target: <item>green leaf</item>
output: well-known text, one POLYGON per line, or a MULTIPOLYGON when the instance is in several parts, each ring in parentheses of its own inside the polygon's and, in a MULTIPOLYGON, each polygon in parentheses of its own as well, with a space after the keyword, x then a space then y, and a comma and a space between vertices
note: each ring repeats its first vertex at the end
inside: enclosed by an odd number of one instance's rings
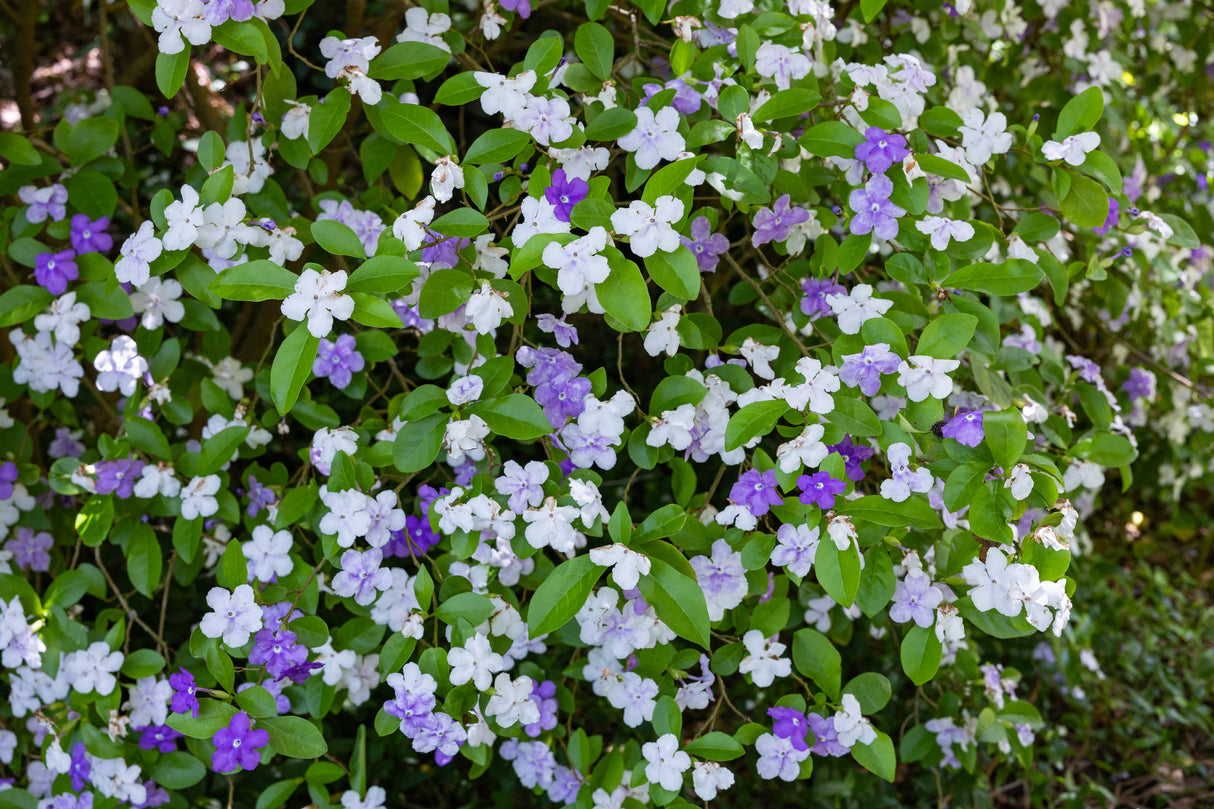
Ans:
POLYGON ((927 173, 947 179, 957 180, 967 184, 972 183, 973 179, 966 170, 957 164, 935 155, 927 154, 916 154, 914 158, 920 169, 927 173))
POLYGON ((1087 177, 1072 173, 1070 188, 1061 202, 1060 211, 1074 225, 1081 228, 1096 228, 1103 224, 1109 211, 1108 194, 1097 182, 1087 177))
POLYGON ((117 202, 117 188, 112 180, 98 172, 90 171, 80 171, 68 181, 69 202, 78 209, 93 219, 112 215, 117 202))
POLYGON ((633 539, 634 543, 649 542, 674 536, 682 529, 686 522, 687 514, 684 508, 676 504, 667 504, 648 515, 639 527, 633 539))
POLYGON ((1054 139, 1060 141, 1074 134, 1092 130, 1102 115, 1104 108, 1103 93, 1099 87, 1091 87, 1068 101, 1060 112, 1054 139))
POLYGON ((361 242, 350 227, 340 222, 333 220, 321 220, 311 223, 311 233, 317 244, 331 254, 361 258, 365 258, 365 251, 361 242))
POLYGON ((710 648, 710 622, 707 605, 702 589, 696 580, 662 559, 650 555, 651 567, 650 574, 641 578, 639 586, 646 602, 653 606, 658 617, 678 635, 699 645, 706 649, 710 648))
MULTIPOLYGON (((506 163, 512 160, 530 144, 532 139, 528 131, 512 129, 491 129, 478 137, 469 147, 464 157, 464 163, 474 165, 506 163)), ((435 228, 439 232, 450 235, 446 230, 435 228)))
POLYGON ((849 607, 854 603, 860 580, 860 554, 854 542, 841 552, 832 540, 827 539, 819 543, 814 560, 814 569, 820 585, 840 606, 849 607))
POLYGON ((417 265, 403 257, 383 255, 377 255, 366 261, 351 274, 346 285, 346 291, 392 295, 401 291, 420 275, 417 265))
POLYGON ((114 287, 107 292, 108 282, 99 281, 83 284, 77 288, 77 301, 86 304, 90 307, 91 316, 95 318, 122 319, 135 316, 130 297, 125 291, 118 287, 114 287))
POLYGON ((351 95, 345 88, 340 86, 331 90, 320 103, 312 105, 306 137, 312 154, 319 154, 336 136, 344 126, 351 106, 351 95))
POLYGON ((812 154, 825 157, 829 156, 855 158, 855 147, 864 141, 864 136, 850 125, 837 121, 828 121, 816 125, 807 130, 799 141, 800 145, 812 154))
POLYGON ((894 779, 896 767, 896 756, 893 743, 890 737, 883 732, 877 730, 877 739, 870 745, 856 744, 851 750, 853 758, 866 769, 885 780, 892 783, 894 779))
POLYGON ((1190 249, 1200 248, 1201 243, 1192 226, 1182 218, 1173 214, 1163 213, 1158 216, 1173 229, 1173 235, 1167 241, 1178 246, 1190 249))
POLYGON ((611 35, 606 28, 594 21, 580 24, 575 35, 574 45, 576 54, 595 76, 602 81, 610 80, 614 57, 614 43, 611 35))
POLYGON ((1039 212, 1032 212, 1025 215, 1015 227, 1013 233, 1020 235, 1025 242, 1030 243, 1051 240, 1060 230, 1058 220, 1053 216, 1039 212))
POLYGON ((651 415, 657 415, 663 412, 675 409, 683 404, 697 404, 707 395, 707 388, 700 382, 690 377, 684 376, 667 376, 660 381, 655 388, 650 400, 649 411, 651 415))
MULTIPOLYGON (((871 23, 878 15, 886 4, 886 0, 861 0, 860 5, 861 12, 866 23, 871 23)), ((892 780, 892 775, 891 778, 886 780, 892 780)))
POLYGON ((0 295, 0 328, 7 328, 24 322, 39 313, 48 306, 53 299, 52 295, 40 286, 26 285, 12 287, 0 295))
POLYGON ((2 132, 0 136, 0 156, 12 163, 19 165, 34 166, 40 165, 41 158, 38 152, 24 136, 10 132, 2 132))
POLYGON ((1008 523, 1009 515, 1005 512, 998 490, 994 487, 1002 485, 997 482, 982 482, 973 493, 968 514, 970 521, 970 530, 979 537, 992 541, 1007 544, 1013 544, 1013 533, 1008 523))
POLYGON ((586 127, 586 139, 592 141, 613 141, 627 134, 635 129, 637 122, 636 113, 621 106, 605 111, 596 116, 586 127))
POLYGON ((531 398, 523 394, 514 393, 503 397, 473 404, 467 408, 467 412, 482 417, 494 434, 518 440, 530 440, 539 438, 552 432, 553 428, 542 407, 531 398))
POLYGON ((811 679, 833 700, 839 700, 841 685, 841 656, 838 650, 825 635, 811 628, 803 628, 794 634, 792 651, 794 664, 798 672, 811 679))
POLYGON ((435 220, 431 226, 435 231, 449 237, 476 237, 489 229, 489 222, 484 215, 471 208, 464 207, 452 211, 435 220))
POLYGON ((1134 461, 1137 457, 1137 452, 1125 436, 1105 432, 1098 433, 1089 440, 1076 445, 1074 450, 1075 454, 1097 464, 1107 467, 1123 467, 1134 461))
POLYGON ((493 603, 486 597, 476 593, 467 592, 458 594, 447 599, 440 604, 435 612, 435 616, 440 620, 453 626, 461 619, 466 620, 473 626, 477 626, 489 618, 493 613, 493 603))
POLYGON ((235 707, 226 702, 205 698, 199 698, 199 717, 193 717, 188 713, 170 713, 166 724, 190 738, 210 740, 219 729, 226 727, 238 711, 235 707))
MULTIPOLYGON (((1034 289, 1040 282, 1043 276, 1042 270, 1036 265, 1026 260, 1013 259, 1000 264, 985 262, 975 263, 958 269, 941 282, 941 286, 973 291, 998 296, 1011 296, 1034 289)), ((1104 203, 1107 209, 1107 197, 1104 203)))
POLYGON ((207 769, 199 759, 186 752, 175 751, 161 754, 150 767, 150 774, 157 784, 169 790, 185 789, 199 782, 205 777, 207 769))
POLYGON ((896 503, 877 495, 868 495, 845 503, 837 510, 857 521, 862 521, 886 527, 909 527, 922 530, 942 529, 943 525, 934 509, 929 505, 926 498, 913 495, 901 503, 896 503))
POLYGON ((269 260, 257 260, 236 265, 223 271, 208 285, 210 290, 226 300, 257 302, 267 300, 285 298, 293 292, 299 276, 269 260))
POLYGON ((227 427, 204 441, 195 472, 197 476, 204 476, 216 473, 227 463, 231 461, 233 456, 247 437, 251 428, 247 426, 236 425, 227 427))
POLYGON ((259 64, 266 64, 269 59, 266 42, 258 28, 251 21, 241 22, 230 20, 212 29, 212 38, 215 43, 234 53, 253 56, 259 64))
POLYGON ((527 621, 531 638, 554 632, 571 620, 586 602, 604 569, 591 561, 589 555, 579 555, 560 564, 547 576, 532 596, 527 610, 527 621))
POLYGON ((450 155, 456 152, 455 145, 438 115, 429 108, 414 104, 393 104, 382 110, 382 119, 391 134, 403 143, 414 144, 442 155, 450 155))
POLYGON ((901 113, 894 104, 882 98, 870 98, 867 108, 860 113, 862 119, 871 126, 876 126, 888 131, 900 129, 902 125, 901 113))
POLYGON ((564 41, 562 35, 555 35, 541 36, 532 43, 528 50, 524 60, 524 70, 535 70, 537 74, 543 75, 556 68, 561 58, 564 48, 564 41))
POLYGON ((882 674, 871 672, 865 672, 852 679, 843 689, 843 694, 851 694, 855 696, 860 704, 862 712, 866 716, 878 712, 888 704, 892 691, 889 680, 882 674))
POLYGON ((651 278, 662 288, 676 297, 686 301, 691 300, 699 296, 701 279, 697 262, 690 250, 681 244, 675 251, 670 253, 659 251, 644 259, 645 266, 651 278))
POLYGON ((685 744, 682 749, 689 754, 708 761, 729 761, 743 756, 745 752, 744 746, 730 736, 720 731, 712 731, 685 744))
POLYGON ((178 54, 172 54, 158 53, 156 58, 155 73, 157 87, 166 98, 173 98, 184 82, 186 77, 190 58, 190 47, 184 47, 178 54))
POLYGON ((319 347, 319 339, 310 334, 305 324, 300 324, 286 338, 280 346, 273 361, 270 374, 270 388, 272 401, 280 414, 285 415, 290 412, 311 372, 319 347))
POLYGON ((275 698, 264 687, 256 686, 241 692, 235 696, 236 703, 246 712, 255 718, 279 715, 275 698))
POLYGON ((255 809, 277 809, 285 803, 294 793, 304 779, 298 777, 278 781, 265 788, 258 797, 255 809))
POLYGON ((407 473, 418 472, 433 463, 441 448, 449 417, 446 413, 434 413, 421 419, 409 422, 400 429, 394 442, 393 461, 398 470, 407 473))
POLYGON ((451 53, 441 48, 427 43, 410 41, 395 44, 384 51, 371 62, 368 75, 375 80, 411 80, 431 76, 441 72, 452 58, 451 53))
POLYGON ((1000 639, 1010 639, 1024 637, 1036 634, 1037 630, 1029 624, 1022 614, 1014 618, 1009 618, 995 611, 985 612, 978 611, 966 597, 958 602, 957 606, 967 625, 972 625, 982 632, 992 637, 1000 639))
POLYGON ((788 409, 787 403, 779 399, 753 402, 743 407, 731 416, 727 425, 725 439, 725 449, 729 451, 744 445, 754 437, 768 434, 788 409))
POLYGON ((353 292, 349 296, 356 302, 351 317, 357 323, 374 328, 401 328, 403 324, 399 315, 386 300, 369 293, 353 292))
POLYGON ((469 299, 475 287, 475 281, 469 273, 463 270, 452 268, 444 268, 431 273, 422 288, 418 305, 421 317, 433 319, 452 312, 469 299))
POLYGON ((914 685, 922 685, 932 679, 939 668, 942 656, 942 645, 936 634, 934 627, 922 627, 917 625, 912 627, 902 641, 900 654, 903 670, 914 685))
POLYGON ((825 417, 828 421, 852 436, 863 437, 880 435, 882 431, 881 421, 868 404, 856 398, 848 396, 837 396, 834 400, 834 409, 825 417))
POLYGON ((318 758, 324 755, 328 749, 322 734, 315 724, 301 717, 295 716, 263 717, 256 720, 256 725, 268 731, 270 738, 270 744, 277 753, 291 758, 308 759, 318 758))
POLYGON ((984 441, 991 452, 996 465, 1003 467, 1005 471, 1010 471, 1011 467, 1019 461, 1027 443, 1027 427, 1018 409, 1012 408, 1006 410, 984 412, 982 421, 985 436, 984 441))
POLYGON ((468 71, 458 73, 445 81, 439 88, 434 99, 435 103, 447 106, 461 106, 477 101, 486 89, 477 83, 474 72, 468 71))
POLYGON ((73 166, 78 167, 104 155, 116 145, 120 132, 120 127, 117 121, 111 118, 102 116, 93 116, 83 120, 72 127, 64 150, 70 159, 73 166))
POLYGON ((837 265, 840 273, 846 274, 850 273, 860 265, 868 254, 871 243, 871 233, 866 234, 851 234, 844 238, 837 252, 837 265))
POLYGON ((163 562, 162 551, 154 532, 150 526, 140 522, 134 527, 128 540, 126 551, 127 572, 132 583, 139 592, 149 598, 159 585, 163 562))
POLYGON ((108 534, 113 523, 114 513, 113 495, 92 495, 85 503, 75 517, 74 526, 82 541, 86 546, 95 547, 101 544, 108 534))
POLYGON ((947 138, 957 136, 959 129, 963 123, 961 117, 954 111, 946 107, 936 106, 927 109, 919 118, 919 126, 930 135, 947 138))
POLYGON ((607 279, 596 286, 597 296, 605 311, 629 331, 643 331, 648 328, 651 316, 651 307, 648 289, 638 266, 634 262, 621 258, 612 261, 611 273, 607 279))
POLYGON ((961 313, 942 314, 926 326, 920 336, 916 349, 916 354, 929 356, 942 359, 954 358, 967 347, 973 337, 978 321, 977 316, 961 313))
POLYGON ((753 120, 757 124, 782 118, 799 116, 815 108, 821 100, 821 94, 815 89, 794 87, 786 90, 779 90, 754 113, 753 120))

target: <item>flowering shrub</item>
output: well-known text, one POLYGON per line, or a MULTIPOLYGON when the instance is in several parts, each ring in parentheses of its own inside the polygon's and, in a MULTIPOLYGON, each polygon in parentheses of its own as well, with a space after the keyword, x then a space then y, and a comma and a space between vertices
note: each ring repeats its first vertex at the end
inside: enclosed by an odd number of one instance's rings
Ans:
POLYGON ((899 763, 983 775, 985 760, 1030 762, 1042 716, 1021 694, 1003 640, 1070 638, 1072 562, 1109 469, 1127 486, 1141 450, 1165 485, 1203 480, 1214 417, 1198 381, 1213 350, 1206 254, 1188 220, 1209 226, 1209 212, 1158 193, 1151 176, 1206 177, 1206 157, 1171 152, 1175 133, 1133 119, 1195 115, 1156 91, 1195 80, 1181 6, 970 3, 680 2, 426 4, 317 27, 310 0, 130 0, 130 23, 156 48, 155 92, 117 85, 91 106, 71 105, 46 137, 3 134, 4 254, 0 556, 0 764, 9 769, 0 803, 29 809, 200 802, 223 791, 261 809, 298 801, 372 809, 433 777, 515 784, 566 806, 679 805, 854 766, 892 782, 899 763), (205 98, 191 46, 233 54, 221 128, 187 123, 182 88, 205 98), (1153 73, 1130 73, 1149 50, 1153 73))

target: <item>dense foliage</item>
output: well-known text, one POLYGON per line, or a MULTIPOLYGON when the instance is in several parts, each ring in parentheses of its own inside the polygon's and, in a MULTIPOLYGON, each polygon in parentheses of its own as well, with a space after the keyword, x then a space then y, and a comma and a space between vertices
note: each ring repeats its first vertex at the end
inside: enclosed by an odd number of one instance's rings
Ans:
MULTIPOLYGON (((1211 256, 1197 235, 1210 232, 1209 40, 1181 3, 956 2, 677 0, 313 5, 310 0, 133 0, 100 12, 106 89, 40 111, 18 90, 24 132, 1 135, 0 547, 0 806, 36 809, 174 805, 327 806, 486 804, 536 800, 595 809, 692 801, 898 805, 900 792, 988 804, 1013 786, 1027 799, 1089 798, 1051 773, 1092 692, 1128 711, 1132 695, 1100 691, 1110 666, 1166 684, 1186 710, 1176 733, 1209 732, 1208 652, 1190 679, 1099 634, 1125 612, 1113 587, 1088 604, 1085 572, 1103 571, 1088 523, 1105 508, 1118 535, 1150 525, 1182 539, 1202 535, 1210 472, 1211 256), (125 71, 110 40, 141 44, 143 71, 125 71), (776 786, 810 778, 812 799, 776 786)), ((26 10, 12 15, 16 37, 32 33, 26 10)))

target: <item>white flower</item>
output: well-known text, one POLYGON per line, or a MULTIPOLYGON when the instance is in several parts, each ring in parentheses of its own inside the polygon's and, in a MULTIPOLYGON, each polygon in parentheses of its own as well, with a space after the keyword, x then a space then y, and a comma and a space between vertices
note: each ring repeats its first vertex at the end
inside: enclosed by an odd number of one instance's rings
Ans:
POLYGON ((530 91, 536 83, 537 76, 534 70, 527 70, 512 78, 508 78, 499 74, 486 72, 473 72, 475 82, 485 89, 480 98, 482 109, 488 115, 502 114, 506 120, 516 119, 526 104, 530 91))
POLYGON ((120 249, 121 256, 114 266, 115 274, 119 282, 130 283, 136 287, 142 286, 150 277, 150 263, 160 256, 163 250, 163 245, 155 236, 154 228, 151 220, 145 220, 137 231, 126 239, 120 249))
POLYGON ((420 248, 425 240, 426 236, 426 226, 432 221, 435 211, 436 199, 432 196, 426 196, 412 209, 400 215, 394 223, 393 228, 393 233, 396 238, 404 243, 407 250, 412 251, 420 248))
POLYGON ((664 353, 668 356, 674 356, 680 346, 680 337, 677 330, 681 317, 681 306, 676 305, 660 313, 660 317, 648 327, 643 345, 647 354, 654 356, 664 353))
POLYGON ((870 319, 882 317, 892 306, 893 300, 872 298, 873 287, 868 284, 859 284, 846 294, 827 294, 825 299, 835 315, 840 329, 844 334, 858 334, 863 323, 870 319))
POLYGON ((1011 149, 1013 142, 1012 134, 1006 132, 1007 122, 1003 113, 995 112, 985 119, 981 110, 975 108, 967 111, 962 115, 963 124, 959 130, 968 161, 976 166, 983 166, 994 154, 1004 154, 1011 149))
POLYGON ((77 302, 75 289, 52 301, 49 313, 37 315, 34 322, 35 328, 40 332, 50 332, 58 343, 68 346, 74 346, 80 339, 80 324, 88 321, 92 315, 88 305, 82 302, 77 302))
POLYGON ((645 774, 650 783, 659 785, 664 789, 672 791, 680 791, 683 784, 683 775, 691 766, 690 756, 686 752, 679 750, 679 740, 674 734, 666 733, 655 742, 645 743, 642 747, 642 753, 647 762, 645 774))
POLYGON ((450 679, 452 685, 460 685, 472 681, 478 690, 487 691, 493 681, 493 675, 504 670, 504 662, 502 656, 492 651, 488 638, 483 634, 478 632, 468 639, 462 647, 453 647, 448 654, 448 662, 451 668, 450 679))
POLYGON ((123 656, 121 652, 111 651, 109 645, 103 641, 95 641, 85 649, 73 652, 63 658, 63 675, 70 681, 73 690, 82 694, 94 692, 104 697, 112 692, 117 684, 116 674, 122 666, 123 656))
POLYGON ((644 258, 653 255, 658 251, 672 252, 680 246, 678 234, 672 226, 683 218, 685 208, 682 201, 670 195, 657 197, 654 207, 640 200, 633 200, 628 208, 618 209, 611 215, 612 226, 618 236, 630 237, 630 247, 637 256, 644 258))
POLYGON ((448 425, 444 434, 443 445, 447 452, 447 463, 453 466, 462 462, 465 456, 473 461, 483 460, 485 456, 483 439, 488 437, 490 431, 486 422, 479 415, 471 414, 467 420, 452 420, 448 425))
POLYGON ((577 534, 571 523, 579 517, 579 508, 572 506, 560 506, 555 497, 548 497, 539 508, 529 508, 522 513, 524 521, 528 524, 525 533, 526 542, 534 548, 549 546, 560 553, 571 553, 574 549, 577 534))
POLYGON ((493 288, 488 280, 482 281, 481 288, 470 296, 465 306, 465 317, 477 334, 490 334, 513 314, 513 309, 503 293, 493 288))
POLYGON ((138 354, 138 349, 133 339, 125 335, 114 338, 110 348, 99 352, 94 361, 94 366, 98 372, 96 383, 99 391, 121 391, 122 395, 128 397, 133 395, 138 381, 148 372, 148 362, 138 354))
POLYGON ((256 603, 252 587, 247 584, 240 584, 231 592, 221 587, 213 587, 208 593, 206 600, 211 609, 202 619, 199 627, 205 636, 211 638, 222 638, 224 644, 231 648, 243 647, 249 640, 252 634, 260 630, 263 624, 261 607, 256 603))
POLYGON ((228 394, 233 400, 239 400, 243 395, 243 386, 252 380, 254 375, 253 369, 244 367, 239 360, 229 356, 211 365, 212 381, 228 394))
POLYGON ((242 245, 252 243, 257 240, 259 228, 245 223, 247 212, 244 202, 238 198, 232 198, 223 203, 211 203, 202 210, 203 224, 199 227, 195 242, 199 247, 213 251, 214 256, 223 259, 231 259, 238 253, 242 245))
POLYGON ((345 321, 353 314, 354 302, 352 297, 340 294, 346 287, 347 275, 345 271, 330 272, 326 270, 319 272, 310 268, 304 270, 295 285, 295 290, 280 304, 283 315, 292 320, 301 321, 307 318, 309 331, 315 338, 325 337, 331 332, 334 318, 345 321))
POLYGON ((1034 484, 1029 467, 1025 464, 1019 463, 1013 466, 1004 483, 1004 487, 1010 489, 1012 496, 1018 501, 1024 501, 1032 491, 1034 484))
POLYGON ((439 202, 448 202, 452 197, 455 189, 464 187, 464 173, 462 168, 449 155, 438 158, 430 178, 432 196, 439 202))
POLYGON ((935 477, 925 466, 912 471, 909 464, 911 449, 907 443, 899 442, 889 445, 886 453, 892 476, 893 477, 882 482, 880 489, 881 497, 896 502, 902 502, 909 498, 911 492, 927 493, 934 485, 935 477))
POLYGON ((826 457, 829 451, 821 440, 824 434, 824 427, 819 424, 810 424, 795 438, 777 447, 777 460, 779 468, 786 474, 792 474, 806 467, 816 468, 826 457))
POLYGON ((969 241, 975 234, 974 227, 967 222, 938 216, 927 216, 916 222, 916 229, 920 232, 931 237, 931 243, 933 248, 941 251, 946 250, 951 239, 960 242, 969 241))
POLYGON ((142 313, 140 322, 144 329, 157 329, 166 321, 177 323, 184 317, 185 311, 184 306, 179 299, 183 290, 181 284, 176 280, 171 278, 162 280, 160 277, 152 278, 130 296, 132 306, 136 312, 142 313))
POLYGON ((187 41, 194 45, 202 45, 208 43, 212 34, 212 27, 204 18, 204 8, 202 0, 159 0, 152 11, 151 20, 153 28, 160 34, 157 44, 159 52, 172 55, 180 52, 185 49, 187 41))
POLYGON ((418 7, 408 8, 405 15, 406 27, 404 31, 397 35, 396 42, 404 42, 413 41, 431 45, 446 51, 450 53, 450 48, 442 38, 442 34, 451 29, 452 22, 450 17, 444 13, 428 14, 425 9, 418 7))
POLYGON ((850 748, 857 744, 868 745, 877 740, 877 734, 868 719, 863 717, 861 707, 857 698, 851 694, 843 694, 842 699, 842 709, 833 716, 833 725, 838 737, 838 742, 845 747, 850 748))
POLYGON ((743 344, 739 349, 739 354, 747 360, 755 374, 764 379, 771 380, 776 377, 771 367, 770 363, 778 357, 780 350, 778 346, 768 346, 757 342, 751 337, 747 337, 743 344))
POLYGON ((834 543, 839 551, 845 551, 858 540, 856 530, 848 515, 839 515, 832 518, 829 522, 827 528, 828 535, 834 543))
POLYGON ((324 487, 320 494, 321 501, 329 510, 320 521, 319 529, 322 533, 335 535, 339 546, 345 548, 352 547, 355 539, 366 535, 371 526, 371 517, 367 509, 367 496, 356 490, 329 491, 324 487))
POLYGON ((705 761, 695 763, 693 769, 693 788, 696 795, 703 801, 710 801, 716 798, 718 791, 727 789, 735 784, 734 773, 719 762, 705 761))
POLYGON ((833 393, 839 391, 841 384, 836 367, 830 366, 824 367, 818 359, 811 357, 803 357, 794 365, 797 371, 804 378, 805 382, 786 389, 784 399, 795 410, 804 410, 808 407, 809 411, 822 415, 832 412, 834 408, 833 393))
POLYGON ((522 676, 512 680, 507 673, 499 673, 494 681, 494 694, 489 700, 485 709, 486 715, 494 717, 504 729, 517 724, 524 726, 541 721, 538 705, 530 697, 534 687, 533 681, 530 677, 522 676))
POLYGON ((312 109, 311 106, 287 98, 286 103, 291 106, 283 115, 281 123, 281 134, 288 139, 294 139, 307 136, 309 128, 312 109))
POLYGON ((787 648, 784 644, 765 638, 762 632, 753 628, 743 635, 743 643, 748 653, 741 662, 738 669, 743 674, 751 674, 754 684, 760 687, 770 686, 776 677, 788 677, 791 672, 791 660, 781 657, 787 648))
POLYGON ((1087 154, 1100 146, 1101 140, 1099 134, 1092 132, 1086 132, 1068 137, 1060 143, 1052 140, 1045 142, 1042 146, 1042 154, 1049 161, 1063 160, 1071 166, 1080 166, 1085 162, 1087 154))
POLYGON ((220 489, 220 479, 217 473, 203 477, 193 477, 181 491, 181 515, 183 519, 192 520, 200 517, 209 518, 218 512, 218 501, 214 496, 220 489))
POLYGON ((378 82, 372 79, 364 72, 353 66, 348 66, 343 69, 341 77, 347 80, 347 86, 352 94, 361 98, 366 106, 376 106, 382 98, 383 92, 382 88, 378 82))
POLYGON ((679 113, 671 107, 665 107, 656 113, 646 106, 636 109, 637 123, 632 131, 617 140, 618 146, 622 149, 635 153, 635 160, 637 167, 643 170, 654 168, 662 160, 671 161, 676 160, 686 147, 686 142, 677 130, 680 119, 679 113))
POLYGON ((329 61, 325 67, 325 74, 332 79, 337 79, 347 66, 355 66, 365 74, 369 69, 371 60, 379 54, 381 49, 375 37, 366 37, 359 39, 349 39, 341 40, 333 36, 328 36, 320 41, 320 51, 329 61))
POLYGON ((761 76, 774 79, 778 89, 783 90, 790 89, 792 80, 798 80, 808 75, 812 67, 810 60, 807 56, 786 46, 765 40, 758 48, 755 54, 755 71, 761 76))
POLYGON ((264 583, 269 583, 275 580, 276 576, 286 576, 293 570, 293 563, 289 555, 293 545, 291 534, 286 530, 274 531, 269 525, 256 525, 252 532, 252 539, 242 545, 241 550, 248 563, 248 572, 250 576, 264 583))
POLYGON ((149 499, 159 495, 166 497, 175 497, 179 495, 181 488, 181 483, 175 476, 172 468, 163 463, 145 465, 142 470, 140 479, 134 486, 133 492, 136 497, 143 499, 149 499))
POLYGON ((612 578, 622 590, 631 590, 637 586, 640 576, 650 574, 651 563, 648 557, 620 543, 614 543, 605 547, 592 549, 589 554, 592 562, 599 566, 612 568, 612 578))
POLYGON ((913 402, 920 402, 930 397, 943 400, 949 396, 953 389, 953 380, 948 374, 957 369, 961 363, 957 360, 938 359, 925 355, 913 355, 901 362, 898 368, 898 384, 905 388, 908 399, 913 402))
POLYGON ((556 284, 566 296, 574 296, 585 292, 588 287, 604 282, 610 274, 610 265, 606 256, 602 254, 608 242, 608 232, 600 226, 594 226, 587 234, 564 245, 554 241, 548 244, 543 251, 542 258, 544 264, 558 271, 556 284))

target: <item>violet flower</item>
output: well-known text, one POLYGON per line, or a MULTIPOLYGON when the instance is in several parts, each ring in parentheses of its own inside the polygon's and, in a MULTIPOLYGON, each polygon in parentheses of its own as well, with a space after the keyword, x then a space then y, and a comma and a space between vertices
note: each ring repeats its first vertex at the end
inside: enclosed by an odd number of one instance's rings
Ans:
POLYGON ((681 235, 679 237, 683 245, 689 248, 695 257, 701 273, 707 273, 714 272, 718 266, 720 256, 727 252, 730 246, 728 238, 721 234, 713 231, 711 223, 707 217, 701 216, 691 222, 689 230, 690 237, 681 235))
POLYGON ((895 373, 901 362, 900 356, 891 351, 888 343, 877 343, 865 347, 862 352, 843 356, 843 362, 839 372, 839 377, 842 382, 850 387, 859 387, 862 393, 868 396, 877 394, 881 386, 881 375, 895 373))
POLYGON ((864 162, 869 171, 875 174, 884 174, 894 163, 899 162, 911 154, 906 148, 906 140, 904 136, 894 133, 887 133, 879 127, 869 127, 865 132, 865 141, 855 146, 855 158, 864 162))
POLYGON ((756 247, 769 242, 781 242, 788 238, 793 227, 809 219, 809 212, 803 208, 790 206, 790 194, 783 194, 770 209, 760 209, 755 215, 753 220, 755 232, 752 236, 752 243, 756 247))
POLYGON ((78 255, 94 252, 106 253, 112 249, 113 239, 107 231, 110 221, 108 217, 102 217, 91 222, 86 214, 75 214, 71 220, 70 240, 74 249, 78 255))
POLYGON ((983 414, 979 411, 967 411, 959 414, 950 420, 942 429, 942 436, 949 438, 953 438, 963 445, 970 447, 976 447, 981 443, 984 437, 983 414))
POLYGON ((64 250, 56 253, 40 253, 35 258, 35 278, 38 284, 42 286, 53 295, 58 296, 63 294, 67 289, 69 282, 76 280, 80 275, 74 259, 76 255, 75 250, 64 250))
POLYGON ((825 471, 820 471, 812 475, 800 475, 797 482, 802 491, 799 497, 801 502, 807 505, 816 505, 824 511, 833 508, 837 496, 842 495, 846 487, 846 482, 835 478, 825 471))
POLYGON ((556 218, 563 222, 570 222, 571 212, 577 203, 587 198, 589 191, 589 185, 587 181, 577 177, 569 178, 564 169, 558 169, 552 174, 551 183, 544 193, 545 199, 554 207, 556 218))
POLYGON ((898 232, 898 219, 906 214, 906 210, 892 203, 889 198, 893 190, 892 181, 884 175, 874 175, 862 189, 854 189, 849 196, 849 205, 855 213, 849 225, 851 234, 862 235, 872 232, 879 238, 887 240, 895 238, 898 232))
POLYGON ((351 334, 343 334, 334 342, 327 339, 321 339, 317 355, 313 363, 312 372, 317 378, 327 378, 335 388, 344 389, 351 383, 353 373, 363 370, 365 366, 365 358, 357 351, 355 339, 351 334))
POLYGON ((804 713, 791 708, 779 707, 774 707, 767 710, 768 716, 775 720, 773 727, 773 732, 777 737, 791 740, 794 749, 804 751, 809 749, 806 739, 809 729, 808 720, 804 713))
POLYGON ((730 491, 729 499, 736 504, 744 506, 756 517, 766 515, 772 506, 783 505, 784 501, 778 490, 778 484, 774 470, 760 472, 754 468, 741 474, 739 478, 730 491))
POLYGON ((269 744, 269 733, 264 729, 252 730, 251 719, 247 713, 241 712, 233 716, 228 726, 220 729, 214 734, 212 740, 216 748, 212 758, 212 770, 218 773, 227 773, 242 769, 249 771, 254 769, 260 762, 261 756, 259 750, 269 744))

